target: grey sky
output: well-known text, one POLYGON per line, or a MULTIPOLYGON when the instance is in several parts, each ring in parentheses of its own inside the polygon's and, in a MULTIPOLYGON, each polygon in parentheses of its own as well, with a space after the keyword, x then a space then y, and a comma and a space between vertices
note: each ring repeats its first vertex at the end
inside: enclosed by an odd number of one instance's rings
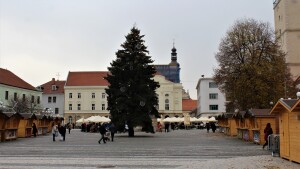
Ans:
POLYGON ((207 78, 213 74, 213 68, 217 66, 214 56, 218 49, 220 40, 237 19, 246 18, 252 18, 269 23, 274 28, 273 13, 273 5, 271 0, 153 0, 35 0, 0 0, 0 67, 8 69, 34 86, 40 85, 54 78, 59 71, 60 80, 66 80, 69 71, 106 71, 111 61, 115 59, 115 52, 120 49, 120 44, 124 42, 126 36, 135 23, 145 37, 145 43, 155 64, 168 64, 171 59, 171 49, 174 38, 178 56, 178 61, 181 66, 181 80, 184 87, 190 94, 192 98, 196 99, 196 92, 195 88, 198 80, 203 73, 207 78))

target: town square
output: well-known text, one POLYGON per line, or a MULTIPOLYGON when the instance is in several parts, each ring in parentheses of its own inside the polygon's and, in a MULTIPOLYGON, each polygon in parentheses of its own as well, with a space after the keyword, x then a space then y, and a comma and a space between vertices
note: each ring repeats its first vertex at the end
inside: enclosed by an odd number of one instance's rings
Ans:
POLYGON ((130 0, 126 1, 115 0, 111 1, 53 0, 38 1, 32 0, 0 1, 0 168, 170 168, 271 169, 300 168, 300 31, 300 0, 246 1, 205 1, 193 0, 186 2, 181 0, 151 1, 130 0))

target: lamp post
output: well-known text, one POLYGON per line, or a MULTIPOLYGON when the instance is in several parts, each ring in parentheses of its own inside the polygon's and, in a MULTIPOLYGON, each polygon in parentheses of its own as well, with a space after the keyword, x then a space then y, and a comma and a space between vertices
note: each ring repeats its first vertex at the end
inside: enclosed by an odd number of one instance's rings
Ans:
POLYGON ((300 94, 299 90, 296 94, 298 100, 299 98, 300 100, 300 94))

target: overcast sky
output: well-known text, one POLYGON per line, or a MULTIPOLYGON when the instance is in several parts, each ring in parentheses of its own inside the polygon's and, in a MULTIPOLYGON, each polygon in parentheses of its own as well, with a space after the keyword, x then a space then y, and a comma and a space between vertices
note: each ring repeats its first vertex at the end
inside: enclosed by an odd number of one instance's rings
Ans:
POLYGON ((155 64, 168 64, 171 60, 171 50, 174 39, 178 55, 178 61, 181 66, 181 81, 186 91, 187 89, 193 99, 197 99, 196 84, 201 75, 210 78, 213 74, 213 70, 217 65, 215 57, 221 39, 236 20, 244 18, 252 18, 269 23, 274 28, 272 0, 151 0, 23 0, 0 0, 0 67, 11 71, 33 86, 37 86, 49 81, 59 73, 59 80, 66 80, 69 71, 106 71, 111 62, 116 58, 115 53, 120 47, 133 25, 137 26, 145 36, 145 43, 155 64))

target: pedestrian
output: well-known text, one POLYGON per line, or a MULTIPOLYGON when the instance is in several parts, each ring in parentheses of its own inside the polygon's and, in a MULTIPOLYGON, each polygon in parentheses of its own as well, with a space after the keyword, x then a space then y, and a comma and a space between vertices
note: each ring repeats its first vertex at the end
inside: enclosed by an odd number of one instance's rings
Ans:
POLYGON ((32 132, 34 136, 35 138, 37 134, 37 128, 35 123, 34 122, 32 128, 32 132))
POLYGON ((111 133, 111 140, 113 143, 114 139, 114 135, 116 131, 115 132, 116 128, 115 130, 115 126, 112 122, 109 128, 109 129, 111 133))
POLYGON ((66 127, 62 125, 61 126, 59 122, 58 127, 58 131, 61 137, 60 138, 61 141, 65 141, 66 127))
POLYGON ((101 135, 101 137, 99 141, 98 142, 100 145, 101 143, 101 141, 102 139, 105 144, 106 142, 104 136, 106 132, 106 129, 104 124, 103 124, 101 125, 100 126, 99 131, 101 135))
POLYGON ((268 145, 268 136, 272 134, 273 134, 273 130, 272 130, 270 122, 269 124, 268 122, 264 130, 264 134, 265 144, 263 146, 263 150, 264 148, 264 147, 268 145))
POLYGON ((169 132, 169 127, 170 123, 168 122, 166 122, 164 126, 165 126, 165 132, 169 132))
POLYGON ((162 126, 160 122, 159 121, 157 125, 158 131, 158 132, 162 132, 162 126))
POLYGON ((58 129, 56 125, 55 126, 54 122, 52 122, 52 129, 53 141, 55 141, 55 137, 59 136, 58 135, 58 129))
POLYGON ((212 122, 211 124, 211 128, 213 132, 214 134, 216 130, 216 126, 215 123, 212 122))
POLYGON ((70 123, 67 124, 69 134, 70 134, 71 128, 72 128, 70 123))
POLYGON ((207 134, 208 133, 209 133, 210 128, 210 124, 208 123, 206 123, 207 134))

